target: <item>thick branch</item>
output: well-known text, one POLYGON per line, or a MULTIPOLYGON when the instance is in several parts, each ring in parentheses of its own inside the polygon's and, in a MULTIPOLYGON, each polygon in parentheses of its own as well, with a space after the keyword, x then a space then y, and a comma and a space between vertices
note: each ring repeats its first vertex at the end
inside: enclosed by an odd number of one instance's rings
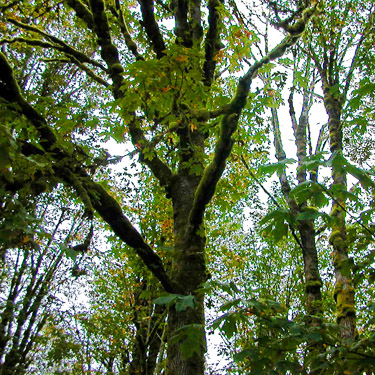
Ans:
POLYGON ((210 86, 212 82, 214 76, 216 65, 215 56, 219 51, 221 47, 220 38, 220 33, 219 29, 220 15, 218 9, 217 9, 220 4, 219 0, 209 0, 208 4, 209 12, 208 18, 209 28, 206 36, 205 43, 205 60, 203 69, 204 73, 204 83, 206 86, 210 86))
POLYGON ((101 56, 107 64, 110 77, 113 83, 113 93, 116 99, 123 97, 120 89, 123 83, 123 79, 121 75, 124 70, 120 62, 118 50, 116 46, 112 43, 110 29, 105 11, 104 1, 100 0, 90 0, 90 5, 93 16, 94 24, 94 31, 97 36, 97 41, 101 49, 101 56))
MULTIPOLYGON (((272 113, 271 121, 273 130, 274 138, 274 144, 276 157, 279 162, 286 159, 286 154, 282 142, 280 128, 279 120, 277 112, 275 108, 271 108, 271 115, 272 113)), ((289 198, 289 194, 291 190, 291 187, 287 178, 285 166, 282 172, 279 177, 279 181, 281 186, 282 193, 294 215, 296 215, 298 210, 297 204, 289 198)))
POLYGON ((201 0, 192 0, 189 5, 190 5, 190 18, 189 20, 191 24, 192 28, 193 44, 200 44, 201 39, 203 34, 202 22, 201 7, 201 0))
MULTIPOLYGON (((309 123, 309 112, 311 108, 313 101, 312 101, 314 86, 315 88, 315 76, 314 73, 311 79, 309 87, 304 89, 303 96, 303 100, 301 112, 298 123, 294 131, 295 143, 297 148, 298 164, 297 178, 299 183, 306 181, 306 171, 302 164, 306 156, 307 152, 307 131, 309 123)), ((312 140, 309 138, 310 144, 312 140)))
POLYGON ((139 0, 141 8, 142 16, 143 20, 142 21, 142 25, 145 29, 146 33, 152 44, 152 46, 156 54, 158 59, 164 56, 164 52, 166 48, 164 41, 160 32, 160 30, 155 18, 154 11, 154 5, 153 0, 139 0))
POLYGON ((175 29, 175 34, 177 38, 177 43, 181 43, 184 47, 192 47, 192 37, 190 27, 188 21, 188 0, 175 0, 174 2, 175 10, 174 8, 176 28, 175 29))
POLYGON ((169 279, 161 259, 144 240, 143 238, 126 217, 123 213, 119 204, 100 184, 93 182, 89 177, 85 177, 83 183, 83 185, 89 193, 93 207, 99 214, 111 227, 111 228, 126 244, 135 249, 136 253, 143 261, 149 270, 153 273, 163 286, 168 293, 180 293, 175 284, 169 279))

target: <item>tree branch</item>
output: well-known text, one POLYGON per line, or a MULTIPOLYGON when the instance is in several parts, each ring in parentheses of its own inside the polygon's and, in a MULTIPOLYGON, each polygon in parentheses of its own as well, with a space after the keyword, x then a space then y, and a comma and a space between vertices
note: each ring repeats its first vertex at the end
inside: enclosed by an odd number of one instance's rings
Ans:
POLYGON ((31 46, 35 46, 45 48, 49 48, 57 50, 62 52, 68 55, 68 59, 62 60, 64 59, 58 59, 42 60, 48 62, 52 62, 56 61, 66 63, 72 62, 76 65, 82 70, 91 78, 98 83, 106 87, 110 86, 106 81, 97 75, 90 69, 81 62, 77 58, 72 55, 67 54, 63 47, 57 46, 50 43, 41 41, 36 39, 28 39, 20 37, 18 37, 11 39, 4 39, 0 40, 0 45, 13 43, 17 42, 24 43, 31 46))
POLYGON ((68 5, 75 11, 78 17, 84 21, 90 30, 94 30, 94 24, 93 15, 90 11, 86 6, 86 5, 79 0, 67 0, 68 5))
POLYGON ((259 68, 270 62, 282 56, 288 48, 295 44, 302 34, 307 23, 314 13, 316 6, 308 8, 303 12, 302 16, 293 26, 289 28, 290 34, 279 44, 264 57, 260 60, 254 63, 245 75, 239 80, 236 93, 228 107, 228 111, 222 118, 219 137, 215 147, 214 156, 212 161, 205 169, 198 187, 196 191, 192 208, 189 217, 189 222, 193 230, 197 230, 202 222, 205 208, 213 196, 218 182, 225 168, 226 161, 231 151, 233 144, 232 134, 236 131, 241 113, 246 104, 252 80, 259 68))
MULTIPOLYGON (((44 45, 41 44, 46 42, 40 41, 40 46, 45 47, 57 49, 65 53, 66 55, 75 57, 75 58, 83 63, 87 63, 97 67, 105 71, 106 71, 105 67, 97 61, 91 59, 85 54, 77 50, 70 46, 66 43, 58 38, 45 32, 41 30, 36 27, 17 21, 11 18, 7 18, 8 21, 16 26, 17 26, 26 30, 31 31, 40 35, 47 39, 56 44, 54 45, 49 43, 44 45)), ((27 41, 36 43, 39 40, 31 40, 25 39, 22 41, 27 42, 27 41)))
MULTIPOLYGON (((249 174, 261 188, 278 208, 282 208, 282 207, 277 201, 274 197, 263 185, 260 181, 252 172, 243 155, 241 155, 241 160, 249 174)), ((300 248, 304 251, 304 248, 299 238, 296 233, 296 231, 293 225, 289 222, 288 221, 288 226, 291 232, 293 237, 300 248)))
POLYGON ((142 157, 141 161, 148 166, 155 176, 159 181, 161 186, 166 188, 168 193, 171 182, 173 175, 171 171, 167 165, 161 161, 157 155, 156 151, 152 143, 147 140, 142 130, 138 125, 136 119, 135 119, 129 123, 129 130, 132 142, 137 148, 140 153, 142 157), (146 156, 145 150, 147 150, 147 154, 146 156))
POLYGON ((143 56, 140 55, 136 44, 133 40, 127 27, 121 7, 119 0, 115 0, 115 7, 111 6, 110 9, 112 13, 117 19, 119 23, 119 25, 127 47, 132 53, 136 59, 137 60, 144 60, 143 56))
POLYGON ((346 82, 345 87, 342 94, 344 99, 345 100, 347 96, 352 79, 354 71, 357 66, 358 54, 363 42, 364 42, 365 38, 365 33, 364 31, 360 38, 356 47, 356 49, 352 59, 348 74, 347 75, 345 81, 346 82))
POLYGON ((120 89, 123 83, 123 78, 121 75, 124 71, 120 61, 117 47, 112 43, 110 29, 105 11, 105 6, 103 0, 90 0, 91 13, 93 14, 94 26, 93 30, 97 36, 97 40, 98 44, 101 48, 101 56, 106 63, 107 63, 109 75, 113 83, 113 94, 116 99, 123 97, 120 89))
POLYGON ((147 35, 151 42, 158 59, 159 59, 165 55, 164 51, 165 51, 166 47, 163 39, 158 25, 155 18, 154 11, 154 4, 153 0, 139 0, 140 6, 141 6, 142 18, 143 18, 141 23, 145 30, 147 35))
POLYGON ((171 3, 174 5, 175 23, 176 25, 175 30, 175 34, 177 38, 177 42, 188 48, 192 46, 192 37, 191 32, 188 21, 188 0, 175 0, 171 3))
POLYGON ((203 68, 204 76, 204 83, 206 86, 210 86, 214 77, 216 65, 215 57, 216 55, 222 47, 220 41, 220 33, 219 29, 220 15, 218 9, 217 9, 220 4, 219 0, 209 0, 208 3, 209 12, 208 19, 209 26, 205 41, 205 60, 203 68))
POLYGON ((14 78, 12 70, 4 54, 0 53, 0 96, 4 99, 12 106, 12 110, 15 110, 15 104, 19 107, 18 112, 26 117, 32 124, 38 132, 40 137, 40 143, 45 151, 49 153, 55 159, 56 163, 52 166, 58 175, 62 180, 76 188, 79 187, 77 192, 81 197, 83 189, 90 200, 91 205, 110 226, 116 235, 117 235, 127 244, 135 250, 139 257, 143 260, 147 267, 161 283, 166 291, 170 293, 178 293, 180 292, 176 286, 169 278, 165 270, 161 259, 144 240, 123 213, 119 204, 100 184, 93 181, 82 167, 80 162, 71 154, 64 150, 58 145, 57 138, 52 130, 48 125, 45 119, 22 97, 17 83, 14 78))
POLYGON ((203 34, 202 22, 201 7, 201 0, 191 0, 190 4, 190 17, 189 21, 191 25, 192 29, 193 44, 195 43, 199 45, 203 34))
POLYGON ((297 123, 294 105, 294 92, 295 88, 293 85, 290 90, 290 93, 288 99, 289 113, 291 120, 294 133, 296 132, 297 127, 297 123))

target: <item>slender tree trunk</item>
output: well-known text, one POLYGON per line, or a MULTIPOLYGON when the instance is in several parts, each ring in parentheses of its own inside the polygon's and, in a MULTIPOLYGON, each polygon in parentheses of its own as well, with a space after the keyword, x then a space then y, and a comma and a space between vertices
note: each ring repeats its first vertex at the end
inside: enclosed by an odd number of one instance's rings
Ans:
POLYGON ((313 222, 310 220, 303 220, 298 226, 298 230, 303 248, 305 283, 306 307, 308 315, 315 316, 322 316, 322 305, 321 288, 322 284, 319 272, 318 259, 315 238, 315 230, 313 222))
MULTIPOLYGON (((307 314, 311 316, 322 316, 322 305, 321 288, 322 284, 319 272, 318 258, 316 246, 314 224, 312 220, 300 220, 296 228, 299 235, 304 263, 305 289, 306 303, 307 314)), ((298 161, 298 169, 297 176, 299 184, 305 182, 307 177, 304 169, 301 165, 306 156, 306 130, 308 118, 309 100, 309 94, 305 92, 303 103, 302 113, 297 123, 294 116, 293 99, 291 94, 289 102, 297 151, 298 161)), ((282 173, 279 178, 282 192, 288 204, 290 210, 295 217, 301 212, 306 205, 306 203, 297 204, 297 202, 289 196, 291 188, 285 173, 282 173)), ((274 136, 274 142, 277 160, 281 161, 286 159, 286 155, 282 144, 279 121, 276 109, 272 109, 272 120, 274 136)), ((313 319, 310 324, 320 325, 319 320, 313 319)))
MULTIPOLYGON (((333 248, 333 264, 336 281, 334 295, 337 311, 337 322, 340 326, 340 335, 343 340, 351 339, 356 336, 355 299, 355 293, 350 269, 346 267, 348 259, 348 248, 345 219, 345 199, 339 192, 334 198, 331 215, 335 220, 329 240, 333 248)), ((328 85, 324 85, 324 102, 329 118, 328 124, 329 130, 330 148, 331 154, 342 153, 343 149, 341 120, 342 102, 331 93, 331 87, 328 85)), ((333 163, 332 172, 333 186, 340 187, 344 192, 347 188, 346 175, 342 170, 341 167, 333 163)))
MULTIPOLYGON (((143 314, 140 317, 136 316, 135 325, 137 330, 132 352, 132 360, 129 366, 129 375, 134 375, 138 374, 147 375, 153 375, 157 364, 157 359, 161 345, 161 338, 163 330, 160 326, 161 322, 159 320, 164 311, 164 307, 156 306, 155 310, 152 315, 150 324, 142 318, 143 314)), ((135 306, 146 305, 147 301, 141 301, 136 297, 137 303, 136 301, 135 306)), ((143 290, 147 288, 144 286, 143 290)))

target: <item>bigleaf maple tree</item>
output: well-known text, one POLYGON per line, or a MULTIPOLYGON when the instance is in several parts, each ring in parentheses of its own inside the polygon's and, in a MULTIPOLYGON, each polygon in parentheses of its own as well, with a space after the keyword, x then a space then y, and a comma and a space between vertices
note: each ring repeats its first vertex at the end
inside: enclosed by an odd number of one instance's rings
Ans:
MULTIPOLYGON (((222 40, 225 16, 230 10, 218 1, 211 1, 204 6, 198 2, 179 1, 171 4, 155 4, 151 1, 139 1, 139 8, 132 11, 126 3, 95 0, 84 2, 72 0, 65 3, 9 3, 2 7, 4 19, 1 60, 1 92, 3 107, 14 113, 18 126, 7 122, 9 143, 3 167, 7 168, 18 152, 30 158, 39 156, 48 166, 41 171, 43 177, 72 186, 84 204, 87 216, 92 217, 96 211, 126 244, 132 247, 168 293, 194 296, 194 305, 187 308, 170 308, 168 322, 170 337, 189 326, 198 330, 200 343, 188 358, 181 353, 178 340, 169 341, 167 374, 204 374, 204 295, 198 291, 207 278, 205 252, 204 212, 214 193, 233 145, 233 134, 237 129, 241 113, 246 105, 251 83, 259 68, 279 57, 298 40, 315 10, 315 6, 296 9, 292 17, 284 23, 287 36, 263 58, 255 62, 239 79, 234 93, 224 96, 218 82, 218 55, 225 46, 222 40), (126 217, 126 211, 88 169, 94 162, 88 148, 82 149, 75 130, 85 125, 72 118, 70 123, 59 123, 59 110, 53 111, 53 103, 43 100, 43 87, 37 87, 40 76, 51 69, 49 64, 69 66, 68 71, 76 68, 77 80, 71 79, 69 83, 70 97, 66 103, 62 96, 60 106, 67 107, 74 91, 88 79, 97 87, 104 91, 109 101, 112 97, 116 120, 108 130, 119 143, 129 138, 139 152, 141 162, 147 165, 165 191, 166 196, 172 201, 174 237, 172 264, 168 267, 126 217), (20 76, 27 75, 30 62, 23 55, 23 45, 36 61, 44 61, 32 78, 36 81, 20 86, 20 76), (173 29, 166 27, 169 18, 174 18, 175 25, 173 29)), ((13 169, 7 171, 6 182, 18 177, 13 169)), ((64 86, 57 83, 49 97, 53 98, 64 86)), ((35 179, 35 173, 25 178, 35 179)), ((91 95, 89 90, 80 94, 91 95)), ((75 114, 85 110, 80 107, 75 114)), ((76 104, 82 100, 78 96, 76 104)), ((95 110, 90 114, 95 118, 95 110)))
MULTIPOLYGON (((317 209, 307 205, 316 187, 316 168, 311 170, 311 186, 307 187, 308 157, 317 156, 306 152, 308 114, 318 76, 323 86, 324 105, 327 111, 331 159, 316 161, 332 168, 332 192, 323 191, 333 200, 330 243, 333 250, 336 281, 335 295, 342 341, 356 339, 354 288, 351 272, 345 271, 348 258, 346 211, 346 171, 358 177, 367 187, 373 186, 366 173, 345 161, 341 118, 347 96, 354 92, 352 84, 361 60, 371 78, 373 64, 362 49, 372 38, 373 1, 358 9, 351 1, 336 2, 328 9, 317 1, 260 1, 253 5, 211 0, 206 2, 181 0, 167 2, 150 0, 128 1, 112 0, 20 1, 1 4, 0 103, 3 122, 0 129, 3 154, 0 159, 2 192, 13 196, 51 194, 56 187, 68 189, 84 208, 84 217, 91 228, 82 246, 87 250, 94 230, 94 217, 100 218, 124 246, 120 248, 136 256, 154 278, 151 287, 156 308, 150 317, 164 322, 164 306, 168 309, 166 337, 166 374, 204 374, 205 336, 204 302, 208 279, 206 234, 210 222, 224 206, 243 197, 236 191, 236 185, 258 184, 277 203, 248 166, 246 151, 251 149, 253 128, 261 127, 264 109, 271 106, 274 141, 282 192, 287 205, 267 218, 276 220, 268 229, 284 242, 290 228, 294 234, 289 240, 300 247, 303 254, 307 323, 321 330, 324 313, 314 223, 317 209), (286 156, 282 146, 276 108, 280 104, 287 73, 272 74, 272 68, 292 47, 295 62, 294 79, 307 80, 308 84, 299 88, 303 98, 303 111, 298 123, 293 110, 293 94, 289 101, 298 159, 297 184, 307 189, 310 195, 302 197, 293 191, 285 173, 286 156), (155 215, 137 209, 134 197, 126 197, 119 184, 109 181, 102 167, 138 155, 139 183, 144 190, 138 198, 154 200, 155 215), (107 152, 105 142, 110 139, 123 154, 116 157, 107 152), (265 96, 259 95, 261 89, 250 90, 254 80, 264 86, 265 96), (271 44, 269 26, 273 27, 280 43, 271 44), (355 51, 350 65, 344 65, 344 56, 355 51), (339 28, 353 33, 352 39, 345 38, 339 28), (267 24, 265 35, 258 32, 260 23, 267 24), (298 70, 298 60, 307 71, 304 77, 298 70), (233 162, 227 176, 226 165, 232 154, 233 162), (267 39, 266 48, 261 50, 261 36, 267 39), (336 10, 345 9, 343 18, 338 18, 336 10), (268 21, 264 19, 264 9, 269 9, 268 21)), ((133 349, 132 360, 135 367, 137 355, 141 357, 138 368, 156 368, 156 352, 163 346, 158 338, 155 347, 133 349), (153 357, 146 358, 148 349, 153 357)), ((308 331, 295 342, 316 348, 317 356, 329 356, 320 336, 308 331)), ((271 304, 248 299, 247 315, 269 315, 280 310, 271 304)), ((369 106, 358 91, 355 110, 371 113, 369 106)), ((144 340, 145 325, 136 320, 138 339, 144 340)), ((232 314, 224 324, 230 334, 235 324, 232 314)), ((134 271, 141 278, 145 271, 134 261, 134 271)), ((257 330, 271 335, 272 327, 257 330)), ((130 174, 120 175, 123 182, 131 179, 130 174)), ((299 372, 310 371, 309 362, 299 372)), ((150 301, 141 301, 147 311, 150 301)), ((239 300, 228 307, 241 306, 239 300)), ((293 362, 292 371, 301 368, 293 362)), ((294 351, 294 361, 301 360, 294 351)))

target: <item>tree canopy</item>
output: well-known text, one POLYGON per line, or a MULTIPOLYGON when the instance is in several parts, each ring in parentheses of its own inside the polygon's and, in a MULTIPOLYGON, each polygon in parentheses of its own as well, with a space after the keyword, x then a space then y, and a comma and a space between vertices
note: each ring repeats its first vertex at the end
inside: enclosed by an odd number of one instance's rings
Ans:
POLYGON ((0 342, 2 374, 41 373, 77 373, 197 375, 204 374, 369 374, 375 372, 374 340, 374 186, 373 149, 375 52, 374 47, 374 1, 256 0, 252 1, 144 0, 134 1, 107 0, 27 1, 17 0, 1 2, 0 41, 0 149, 0 228, 2 271, 0 342), (207 334, 218 333, 225 345, 219 350, 226 359, 224 369, 206 365, 207 334))

